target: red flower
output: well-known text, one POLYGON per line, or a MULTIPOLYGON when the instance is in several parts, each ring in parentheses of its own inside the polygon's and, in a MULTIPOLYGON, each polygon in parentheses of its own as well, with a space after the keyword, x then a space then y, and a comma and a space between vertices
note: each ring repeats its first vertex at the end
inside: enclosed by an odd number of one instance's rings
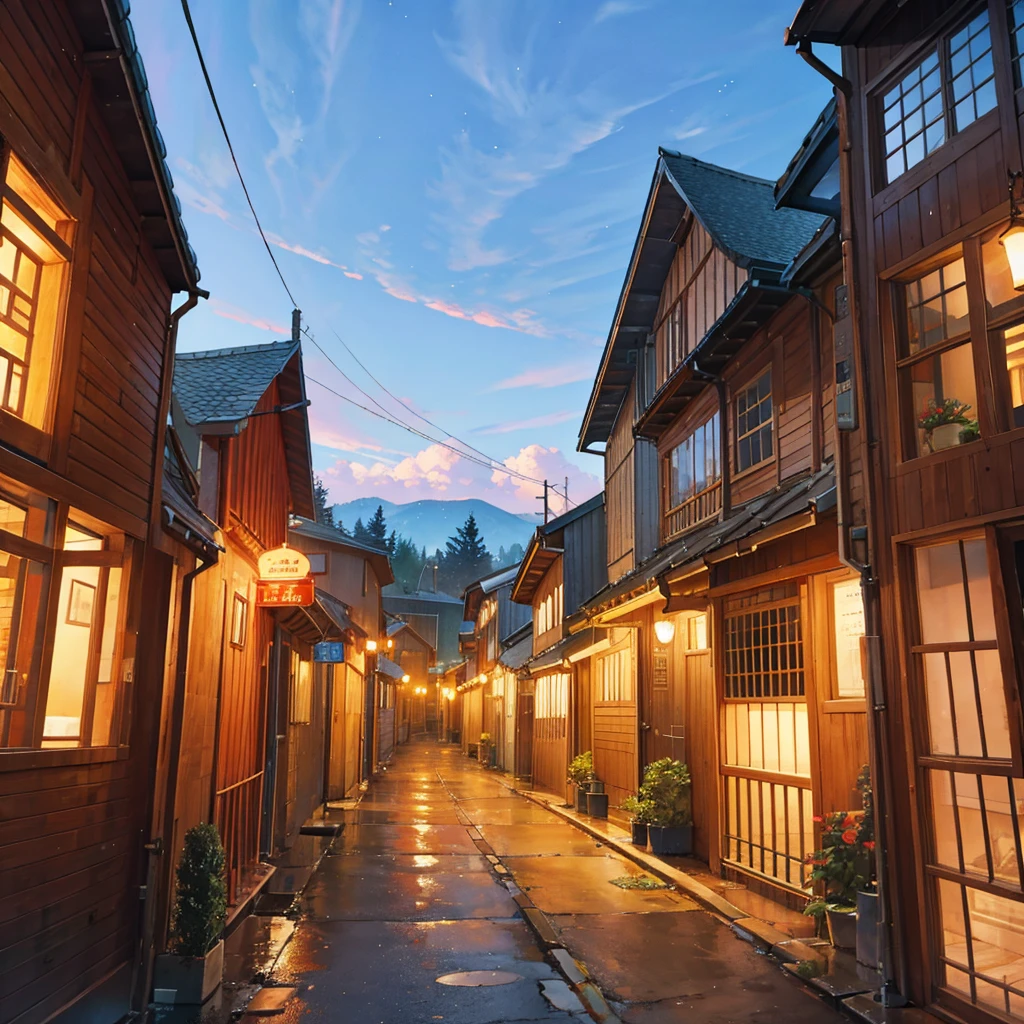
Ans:
POLYGON ((872 851, 875 847, 875 842, 870 840, 863 842, 865 849, 872 851))
POLYGON ((856 824, 856 819, 853 813, 847 813, 842 823, 842 827, 847 830, 856 824))
POLYGON ((813 816, 813 821, 817 823, 824 823, 824 818, 820 815, 813 816))
POLYGON ((841 837, 843 842, 849 845, 855 844, 857 839, 855 830, 852 828, 848 828, 843 832, 841 837))

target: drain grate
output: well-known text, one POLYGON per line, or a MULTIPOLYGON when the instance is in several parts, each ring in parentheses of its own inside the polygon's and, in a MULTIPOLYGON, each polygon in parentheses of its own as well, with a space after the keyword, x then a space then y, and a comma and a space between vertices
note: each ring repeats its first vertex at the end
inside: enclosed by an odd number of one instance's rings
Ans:
POLYGON ((521 975, 506 971, 484 970, 451 973, 435 979, 438 984, 461 987, 475 987, 498 986, 509 984, 523 979, 521 975))

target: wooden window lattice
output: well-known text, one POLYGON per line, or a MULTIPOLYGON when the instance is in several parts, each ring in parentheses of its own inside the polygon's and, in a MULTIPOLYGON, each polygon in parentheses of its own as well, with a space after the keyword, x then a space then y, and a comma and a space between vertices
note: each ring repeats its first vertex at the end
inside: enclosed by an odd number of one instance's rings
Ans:
POLYGON ((805 693, 801 614, 799 601, 744 611, 726 618, 724 624, 726 644, 725 663, 725 697, 735 699, 752 699, 803 697, 805 693))

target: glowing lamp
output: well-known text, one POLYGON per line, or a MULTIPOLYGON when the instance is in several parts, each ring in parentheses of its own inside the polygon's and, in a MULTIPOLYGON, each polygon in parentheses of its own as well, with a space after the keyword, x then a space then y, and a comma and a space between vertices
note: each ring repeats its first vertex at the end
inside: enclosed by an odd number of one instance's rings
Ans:
POLYGON ((663 645, 667 645, 671 643, 675 634, 675 624, 670 620, 657 620, 654 625, 655 634, 659 643, 663 645))
POLYGON ((410 681, 410 675, 408 674, 404 674, 401 679, 402 683, 409 683, 410 681))
POLYGON ((389 638, 387 641, 387 649, 389 650, 393 649, 394 645, 394 643, 393 639, 389 638))
POLYGON ((378 646, 376 640, 367 640, 365 644, 365 648, 366 652, 371 653, 376 652, 378 646))
POLYGON ((1009 228, 1000 240, 1005 249, 1007 260, 1009 265, 1014 288, 1018 290, 1024 289, 1024 226, 1016 224, 1009 228))

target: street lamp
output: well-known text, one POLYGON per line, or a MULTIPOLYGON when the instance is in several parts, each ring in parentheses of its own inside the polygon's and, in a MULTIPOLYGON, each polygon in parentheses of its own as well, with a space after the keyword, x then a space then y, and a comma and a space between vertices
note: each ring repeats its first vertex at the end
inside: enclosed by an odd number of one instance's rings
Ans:
POLYGON ((667 645, 671 643, 675 634, 675 625, 673 621, 663 619, 655 622, 654 629, 658 642, 662 645, 667 645))
POLYGON ((1024 171, 1008 171, 1008 191, 1010 210, 1010 224, 999 240, 1004 247, 1010 269, 1014 290, 1024 290, 1024 225, 1022 225, 1021 192, 1024 192, 1024 171))
POLYGON ((378 645, 375 640, 368 639, 365 643, 365 650, 369 653, 373 653, 377 651, 378 645))
POLYGON ((409 683, 411 678, 409 674, 404 674, 401 679, 402 684, 403 683, 409 683))

